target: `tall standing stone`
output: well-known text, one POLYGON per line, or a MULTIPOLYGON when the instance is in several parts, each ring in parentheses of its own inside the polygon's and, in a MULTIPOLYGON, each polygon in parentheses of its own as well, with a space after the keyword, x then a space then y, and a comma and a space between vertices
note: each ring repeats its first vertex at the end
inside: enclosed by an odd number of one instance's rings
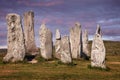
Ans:
POLYGON ((81 57, 81 43, 82 39, 81 41, 82 35, 81 37, 82 32, 81 31, 81 25, 78 23, 76 23, 75 26, 70 29, 70 44, 71 48, 72 58, 76 59, 81 57))
POLYGON ((61 38, 61 57, 60 58, 61 62, 66 63, 72 63, 72 58, 71 54, 70 47, 69 37, 67 36, 65 36, 61 38))
POLYGON ((91 57, 91 66, 93 67, 97 67, 106 68, 105 63, 105 54, 106 56, 105 48, 102 38, 101 30, 99 25, 97 25, 97 29, 92 43, 91 57))
POLYGON ((19 15, 14 13, 10 13, 12 14, 9 14, 6 16, 8 28, 6 29, 8 29, 7 38, 7 42, 8 48, 6 56, 3 58, 3 61, 6 62, 12 61, 13 62, 22 61, 24 59, 25 55, 25 49, 24 38, 22 29, 21 20, 19 15))
POLYGON ((37 53, 37 48, 35 43, 35 39, 34 26, 34 12, 30 11, 26 12, 24 14, 24 31, 25 39, 26 53, 31 55, 35 55, 39 53, 37 53))
POLYGON ((59 29, 56 29, 56 34, 55 47, 55 57, 59 59, 60 59, 61 55, 61 50, 60 52, 61 48, 61 44, 60 46, 61 42, 61 37, 59 29))
POLYGON ((82 35, 82 53, 84 54, 83 57, 90 57, 89 51, 88 38, 88 32, 89 31, 85 30, 82 35))
POLYGON ((47 28, 46 28, 45 24, 42 24, 39 31, 40 39, 40 44, 41 52, 41 56, 45 59, 51 59, 52 57, 52 46, 53 48, 52 39, 52 32, 47 28))

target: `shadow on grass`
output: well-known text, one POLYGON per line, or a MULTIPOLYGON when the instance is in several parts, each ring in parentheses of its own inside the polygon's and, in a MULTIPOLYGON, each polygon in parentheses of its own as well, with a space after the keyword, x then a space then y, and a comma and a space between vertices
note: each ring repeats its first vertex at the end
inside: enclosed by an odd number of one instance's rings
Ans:
POLYGON ((97 70, 106 71, 110 71, 110 68, 108 67, 104 68, 98 67, 93 67, 90 65, 86 66, 90 69, 97 70))
POLYGON ((73 63, 63 63, 59 60, 57 63, 61 65, 73 66, 76 66, 78 64, 71 62, 73 63))

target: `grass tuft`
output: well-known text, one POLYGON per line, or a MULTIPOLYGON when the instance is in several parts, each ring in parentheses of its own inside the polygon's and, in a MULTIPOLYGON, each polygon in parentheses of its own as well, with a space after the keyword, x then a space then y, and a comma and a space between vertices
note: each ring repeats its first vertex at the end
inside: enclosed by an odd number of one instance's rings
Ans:
POLYGON ((110 71, 110 68, 108 67, 104 68, 98 67, 93 67, 90 65, 88 65, 88 68, 91 69, 104 71, 110 71))

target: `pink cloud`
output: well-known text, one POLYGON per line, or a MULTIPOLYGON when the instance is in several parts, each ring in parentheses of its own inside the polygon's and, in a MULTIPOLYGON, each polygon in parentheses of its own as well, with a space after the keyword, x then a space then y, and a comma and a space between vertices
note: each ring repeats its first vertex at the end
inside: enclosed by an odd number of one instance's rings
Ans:
POLYGON ((43 6, 48 7, 62 4, 65 2, 63 0, 59 0, 46 2, 35 2, 27 0, 22 1, 24 0, 20 1, 17 2, 20 4, 25 4, 27 6, 43 6))
POLYGON ((107 35, 118 35, 119 33, 119 29, 113 29, 115 30, 111 29, 107 29, 103 30, 103 33, 107 35))
POLYGON ((63 22, 63 20, 61 19, 59 19, 57 20, 56 21, 57 24, 62 24, 63 22))
POLYGON ((46 23, 45 24, 51 21, 49 18, 44 18, 42 21, 42 23, 46 23))
POLYGON ((46 16, 45 18, 39 18, 34 22, 37 24, 43 24, 41 23, 47 24, 53 21, 53 19, 49 17, 46 16))
POLYGON ((45 17, 41 18, 42 17, 37 17, 36 22, 35 20, 36 25, 38 23, 44 23, 48 24, 52 23, 57 24, 61 24, 65 22, 63 22, 64 20, 63 19, 53 15, 48 15, 50 14, 46 15, 45 17))
POLYGON ((90 22, 85 22, 82 24, 86 27, 96 27, 97 25, 98 24, 93 21, 88 21, 90 22))
POLYGON ((30 4, 33 6, 44 6, 48 7, 51 6, 58 5, 63 3, 63 1, 55 1, 53 2, 46 2, 36 3, 30 4))
POLYGON ((115 18, 115 19, 103 20, 98 21, 97 23, 107 26, 108 25, 113 25, 120 24, 120 18, 115 18))
POLYGON ((77 21, 69 21, 66 23, 69 27, 73 27, 74 26, 76 22, 79 22, 77 21))

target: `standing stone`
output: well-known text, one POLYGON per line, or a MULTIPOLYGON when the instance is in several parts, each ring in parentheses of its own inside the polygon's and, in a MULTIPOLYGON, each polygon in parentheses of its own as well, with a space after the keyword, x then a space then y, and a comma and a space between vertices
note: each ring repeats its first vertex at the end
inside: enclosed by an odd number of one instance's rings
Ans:
POLYGON ((61 44, 60 46, 61 41, 61 37, 59 29, 56 29, 56 35, 55 48, 55 57, 59 59, 60 59, 61 55, 61 50, 60 52, 61 48, 61 44))
POLYGON ((24 31, 25 39, 26 53, 31 55, 35 55, 39 53, 36 51, 38 51, 35 43, 35 39, 34 28, 34 12, 30 11, 26 12, 24 14, 24 31))
POLYGON ((23 61, 25 54, 25 49, 24 38, 22 29, 21 20, 19 15, 14 13, 10 13, 12 14, 9 14, 6 16, 8 28, 6 29, 8 29, 7 38, 7 42, 8 48, 6 56, 3 58, 3 61, 6 62, 13 61, 11 62, 23 61))
POLYGON ((90 57, 89 51, 88 40, 88 33, 86 29, 83 33, 82 40, 82 51, 83 57, 87 57, 85 58, 90 57))
POLYGON ((60 40, 61 39, 61 35, 59 29, 56 29, 56 40, 60 40))
POLYGON ((67 36, 65 36, 61 38, 61 62, 66 63, 72 63, 72 58, 70 50, 70 46, 69 37, 67 36))
POLYGON ((105 63, 105 54, 106 56, 105 48, 102 38, 101 30, 99 25, 97 25, 97 28, 96 33, 93 40, 92 44, 91 57, 91 66, 93 67, 97 67, 106 68, 105 63))
POLYGON ((51 59, 52 57, 52 46, 53 48, 52 41, 52 32, 47 28, 46 28, 45 24, 42 24, 39 31, 40 39, 40 44, 41 52, 41 56, 45 59, 51 59))
POLYGON ((81 57, 81 36, 82 38, 81 33, 82 35, 81 29, 81 25, 78 23, 76 23, 74 27, 70 29, 70 44, 72 56, 72 58, 76 59, 81 57))

